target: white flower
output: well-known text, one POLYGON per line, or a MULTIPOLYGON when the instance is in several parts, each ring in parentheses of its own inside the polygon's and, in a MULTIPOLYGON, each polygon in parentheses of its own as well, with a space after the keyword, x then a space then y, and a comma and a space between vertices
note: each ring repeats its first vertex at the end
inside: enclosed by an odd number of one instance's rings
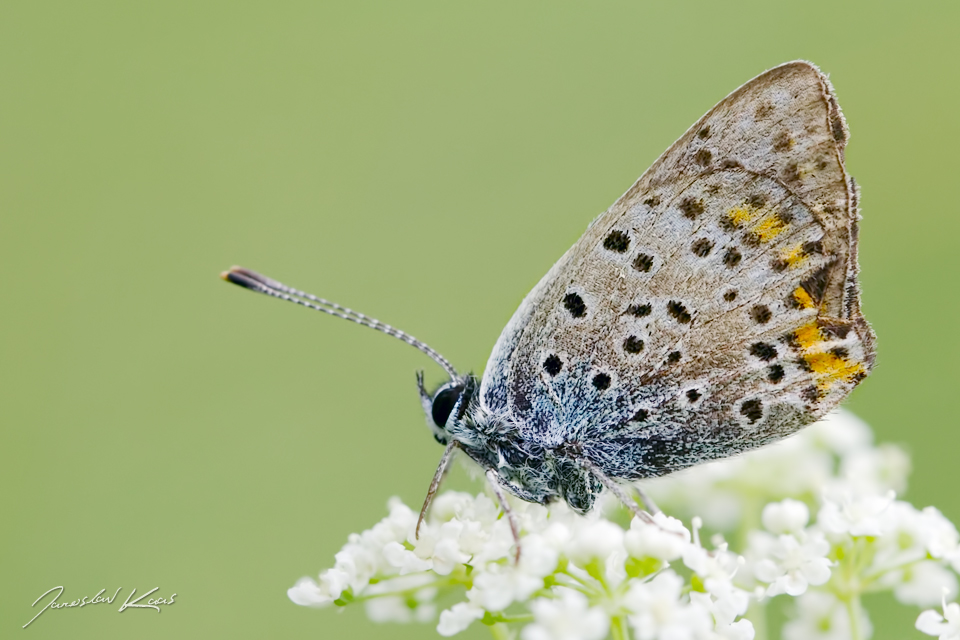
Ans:
POLYGON ((487 538, 481 549, 473 553, 471 564, 478 566, 491 562, 514 557, 513 547, 515 543, 508 519, 502 518, 491 523, 486 527, 487 538))
POLYGON ((605 561, 611 554, 623 548, 624 530, 612 522, 605 520, 594 520, 586 523, 576 531, 566 550, 570 559, 581 567, 585 567, 594 560, 605 561))
MULTIPOLYGON (((875 539, 875 555, 871 572, 877 574, 886 573, 904 565, 924 559, 928 553, 924 543, 929 535, 923 514, 911 505, 902 501, 895 501, 879 516, 883 535, 875 539)), ((934 604, 939 597, 939 593, 933 600, 934 604)), ((895 582, 900 580, 898 572, 895 582)))
POLYGON ((428 622, 435 618, 437 608, 431 603, 418 603, 415 607, 411 608, 403 597, 397 596, 384 596, 365 601, 365 607, 367 615, 373 622, 381 623, 392 622, 406 623, 414 621, 421 622, 428 622))
POLYGON ((744 466, 736 479, 736 486, 763 496, 778 499, 811 493, 821 486, 832 473, 833 461, 829 453, 812 447, 804 440, 793 438, 772 445, 770 455, 759 455, 762 451, 751 452, 749 459, 744 455, 744 466))
POLYGON ((523 640, 601 640, 606 637, 609 626, 609 618, 604 611, 596 607, 590 608, 584 595, 564 588, 561 598, 557 600, 544 598, 539 598, 530 603, 530 608, 534 616, 535 623, 526 626, 520 635, 523 640))
POLYGON ((891 444, 883 444, 873 448, 854 451, 842 458, 839 475, 845 483, 858 493, 875 493, 880 494, 891 489, 898 493, 903 493, 906 489, 907 481, 910 471, 910 458, 899 446, 891 444))
POLYGON ((922 516, 924 539, 924 545, 932 557, 940 559, 954 557, 960 550, 960 537, 956 528, 953 523, 946 519, 939 510, 929 505, 921 511, 922 516))
POLYGON ((769 531, 780 534, 794 533, 804 528, 809 520, 809 510, 803 502, 791 499, 786 499, 780 502, 773 502, 766 505, 763 510, 761 518, 764 527, 769 531))
POLYGON ((471 520, 480 522, 487 526, 499 518, 499 508, 484 494, 474 495, 463 492, 449 491, 437 494, 431 505, 429 513, 429 521, 439 523, 445 522, 455 518, 463 520, 471 520))
POLYGON ((922 611, 915 624, 916 628, 927 635, 938 636, 939 640, 960 640, 960 605, 954 603, 946 604, 944 596, 942 603, 943 615, 933 610, 922 611))
POLYGON ((710 613, 704 605, 696 601, 686 602, 682 599, 683 579, 670 569, 657 574, 650 582, 632 584, 623 600, 625 607, 633 613, 629 618, 639 640, 685 640, 706 636, 714 626, 710 613))
POLYGON ((648 557, 668 562, 679 558, 685 546, 690 543, 691 535, 681 521, 666 515, 662 512, 658 512, 653 516, 654 524, 649 524, 636 517, 632 519, 630 529, 624 536, 624 544, 627 551, 630 555, 637 558, 648 557))
POLYGON ((754 567, 754 574, 760 580, 768 583, 767 596, 773 596, 784 593, 794 596, 804 593, 809 585, 823 585, 829 580, 831 561, 826 557, 831 547, 822 534, 814 530, 800 532, 796 535, 781 535, 771 540, 767 539, 766 544, 761 542, 765 534, 758 532, 750 540, 755 547, 764 547, 765 555, 754 567))
POLYGON ((846 534, 853 536, 879 536, 883 534, 883 521, 881 515, 893 502, 895 494, 892 490, 884 496, 868 495, 855 495, 848 491, 842 491, 835 494, 823 494, 823 504, 818 515, 818 523, 827 533, 846 534))
POLYGON ((692 524, 693 532, 693 543, 685 545, 681 554, 682 562, 702 579, 706 581, 710 579, 729 581, 740 568, 742 560, 739 556, 728 551, 726 543, 721 543, 712 551, 708 551, 701 546, 699 538, 699 530, 702 524, 699 518, 695 518, 692 524))
POLYGON ((483 618, 484 614, 484 609, 466 602, 461 602, 454 605, 449 609, 441 612, 437 629, 438 633, 442 636, 447 637, 454 635, 464 630, 474 621, 483 618))
POLYGON ((521 567, 494 564, 489 566, 489 570, 479 573, 474 580, 473 587, 467 595, 470 602, 480 606, 488 611, 497 612, 504 610, 514 601, 526 599, 543 586, 543 578, 526 573, 521 567))
POLYGON ((716 633, 727 640, 752 640, 756 632, 751 621, 745 619, 734 620, 745 612, 749 603, 749 594, 735 587, 730 583, 723 583, 724 592, 717 597, 716 586, 712 589, 708 586, 708 593, 694 591, 690 593, 690 600, 708 611, 713 615, 716 633))
POLYGON ((850 412, 843 409, 837 409, 829 413, 817 422, 807 428, 801 433, 814 442, 818 443, 840 456, 869 448, 873 441, 873 435, 869 426, 862 420, 850 412))
POLYGON ((537 534, 529 534, 522 539, 522 552, 519 564, 517 568, 525 574, 541 579, 553 573, 557 566, 559 559, 559 550, 551 545, 543 535, 537 534))
POLYGON ((321 577, 320 585, 310 577, 304 577, 297 581, 287 592, 288 597, 296 604, 303 606, 322 607, 331 603, 341 595, 346 578, 334 568, 325 572, 321 577), (332 579, 323 581, 323 576, 330 574, 332 579))
POLYGON ((461 523, 462 526, 459 537, 459 547, 462 552, 470 556, 483 551, 490 538, 490 533, 482 522, 471 520, 466 520, 461 523))
POLYGON ((405 538, 409 530, 414 527, 418 518, 418 514, 412 511, 408 506, 403 503, 399 497, 393 496, 388 501, 389 516, 376 525, 373 529, 377 534, 385 537, 384 542, 391 540, 401 541, 405 538))
POLYGON ((417 554, 412 551, 407 549, 401 544, 397 542, 390 542, 383 548, 383 555, 386 560, 391 566, 396 567, 401 575, 428 570, 432 567, 432 562, 426 559, 420 558, 417 554))
MULTIPOLYGON (((830 593, 819 591, 808 591, 796 600, 798 616, 784 625, 782 632, 782 640, 850 640, 851 636, 850 620, 843 604, 830 593)), ((861 638, 869 638, 872 634, 872 627, 864 612, 858 623, 861 638)))
POLYGON ((755 630, 751 621, 746 619, 742 619, 727 625, 718 625, 716 630, 719 635, 727 640, 754 640, 755 634, 755 630))
POLYGON ((899 602, 919 606, 929 606, 936 603, 943 596, 952 597, 957 594, 957 579, 955 575, 936 562, 930 561, 921 561, 898 573, 899 582, 894 588, 894 594, 899 602))
POLYGON ((439 575, 449 575, 456 565, 465 563, 470 559, 470 555, 465 553, 460 549, 459 540, 464 527, 463 523, 458 520, 454 519, 443 524, 440 528, 439 540, 435 544, 432 555, 433 571, 439 575))
POLYGON ((350 534, 348 543, 335 555, 335 568, 341 571, 346 575, 349 586, 357 594, 361 593, 372 578, 382 571, 388 566, 382 555, 382 547, 374 543, 372 532, 368 530, 361 534, 350 534))
POLYGON ((723 580, 715 578, 708 578, 704 584, 708 594, 713 597, 707 607, 713 615, 718 627, 724 627, 733 625, 736 618, 745 614, 749 605, 750 595, 747 591, 736 587, 731 580, 723 580))
POLYGON ((634 517, 627 531, 598 512, 581 518, 561 501, 546 507, 509 498, 520 533, 520 560, 516 563, 510 522, 488 496, 451 492, 438 493, 417 538, 414 533, 418 514, 396 499, 390 499, 388 516, 363 533, 351 534, 328 571, 297 582, 287 593, 295 604, 316 607, 363 602, 370 619, 380 622, 437 621, 437 601, 453 604, 439 615, 438 634, 449 637, 466 629, 476 620, 497 621, 497 631, 522 640, 601 640, 613 625, 629 621, 635 640, 753 640, 755 630, 748 616, 762 615, 771 595, 793 595, 796 614, 779 632, 783 640, 844 640, 870 637, 870 621, 853 597, 885 590, 902 603, 928 606, 941 596, 943 612, 925 611, 917 620, 918 630, 950 640, 960 640, 960 605, 945 602, 957 592, 960 563, 960 537, 955 526, 933 507, 920 510, 893 497, 904 485, 910 464, 901 450, 889 445, 873 446, 868 428, 849 414, 839 413, 772 447, 644 484, 670 515, 688 514, 690 525, 659 512, 650 525, 634 517), (702 521, 698 514, 706 515, 711 534, 709 549, 700 544, 702 521), (811 526, 811 507, 818 499, 817 522, 811 526), (518 633, 520 620, 533 620, 518 633), (861 611, 852 625, 849 611, 861 611))

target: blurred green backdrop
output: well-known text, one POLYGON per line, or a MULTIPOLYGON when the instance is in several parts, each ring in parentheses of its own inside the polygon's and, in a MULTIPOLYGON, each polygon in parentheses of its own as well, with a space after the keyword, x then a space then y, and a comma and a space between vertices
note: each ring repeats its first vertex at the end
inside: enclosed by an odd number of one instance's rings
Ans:
MULTIPOLYGON (((359 609, 315 611, 294 606, 284 592, 298 578, 327 567, 347 535, 380 519, 391 494, 418 505, 441 451, 425 429, 413 382, 416 368, 438 383, 443 375, 429 360, 387 337, 229 287, 216 274, 232 264, 243 264, 396 324, 431 343, 462 369, 481 370, 494 341, 525 293, 580 234, 667 146, 716 101, 762 70, 793 58, 809 58, 830 73, 853 132, 847 165, 863 187, 862 261, 865 312, 879 334, 879 367, 848 404, 873 425, 881 439, 907 443, 916 467, 908 497, 960 521, 955 398, 958 377, 956 184, 960 87, 959 3, 815 1, 783 4, 767 2, 400 2, 6 2, 0 14, 0 262, 3 274, 0 394, 2 405, 0 635, 41 638, 294 637, 431 637, 431 627, 374 626, 359 609), (176 607, 116 614, 116 605, 47 612, 24 632, 34 598, 56 584, 67 587, 63 600, 117 588, 177 592, 176 607)), ((877 638, 909 637, 917 611, 873 609, 877 638)), ((487 631, 478 625, 463 637, 483 638, 487 631)))

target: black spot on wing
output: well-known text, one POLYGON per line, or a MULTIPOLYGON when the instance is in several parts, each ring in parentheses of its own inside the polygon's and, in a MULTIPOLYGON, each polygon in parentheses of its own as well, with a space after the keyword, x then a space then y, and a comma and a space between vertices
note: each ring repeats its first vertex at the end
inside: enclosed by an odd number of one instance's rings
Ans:
POLYGON ((687 324, 691 322, 692 316, 685 306, 680 302, 670 300, 667 305, 667 311, 676 321, 682 324, 687 324))
POLYGON ((636 317, 644 317, 650 315, 652 311, 652 308, 650 304, 633 304, 628 307, 627 312, 628 313, 636 317))
POLYGON ((751 206, 757 208, 763 207, 766 203, 767 199, 766 195, 760 193, 756 193, 749 196, 746 201, 746 204, 751 206))
POLYGON ((575 293, 567 293, 563 299, 564 306, 571 315, 575 318, 581 318, 585 316, 587 311, 586 305, 581 296, 575 293))
POLYGON ((654 261, 652 256, 641 253, 637 255, 632 264, 635 269, 640 272, 648 272, 651 270, 654 261))
POLYGON ((770 382, 775 384, 780 382, 784 377, 785 373, 783 368, 780 364, 771 365, 768 369, 767 378, 770 382))
POLYGON ((629 249, 630 241, 629 235, 626 232, 618 230, 612 230, 603 241, 603 247, 608 250, 618 253, 624 253, 629 249))
POLYGON ((689 219, 694 219, 704 212, 705 208, 703 202, 692 197, 686 197, 678 204, 683 216, 689 219))
POLYGON ((553 354, 552 354, 546 358, 543 364, 544 370, 551 376, 556 376, 561 371, 563 364, 559 357, 553 354))
POLYGON ((697 256, 702 258, 709 255, 713 247, 713 242, 706 238, 701 238, 694 241, 691 246, 691 251, 697 256))
POLYGON ((763 418, 763 407, 762 402, 758 399, 752 399, 743 402, 741 406, 740 413, 746 417, 751 425, 763 418))
POLYGON ((742 255, 736 247, 729 247, 724 254, 723 259, 723 264, 729 268, 735 268, 742 260, 742 255))
POLYGON ((592 382, 593 385, 597 390, 602 391, 606 390, 611 385, 611 379, 609 375, 605 373, 598 373, 593 377, 592 382))
POLYGON ((632 335, 625 339, 623 345, 623 349, 628 353, 634 354, 639 353, 644 349, 644 341, 636 336, 632 335))
POLYGON ((751 317, 757 324, 766 324, 772 317, 772 313, 766 305, 754 305, 750 312, 751 317))
POLYGON ((765 361, 769 362, 777 357, 778 353, 774 345, 762 342, 758 342, 751 345, 750 350, 751 355, 765 361))

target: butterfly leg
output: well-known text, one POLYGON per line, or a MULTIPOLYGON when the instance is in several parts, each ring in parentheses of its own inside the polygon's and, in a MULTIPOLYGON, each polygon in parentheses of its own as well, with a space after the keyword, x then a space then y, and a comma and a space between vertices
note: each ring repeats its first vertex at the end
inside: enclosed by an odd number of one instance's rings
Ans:
POLYGON ((648 512, 654 515, 661 512, 661 510, 645 491, 638 486, 634 485, 634 488, 640 496, 640 499, 648 512))
MULTIPOLYGON (((587 470, 619 499, 621 503, 629 509, 637 517, 647 524, 654 524, 652 516, 637 505, 636 501, 630 498, 619 484, 615 482, 605 474, 594 464, 584 457, 578 460, 587 470)), ((645 506, 650 507, 651 503, 648 500, 645 495, 641 493, 645 506)))
POLYGON ((519 526, 515 515, 508 502, 495 470, 489 468, 486 472, 486 476, 496 496, 501 508, 508 520, 515 543, 516 550, 514 559, 516 564, 520 562, 521 548, 519 531, 519 526))
POLYGON ((426 497, 420 512, 415 531, 415 537, 419 539, 419 531, 428 509, 435 496, 455 450, 459 448, 459 443, 455 440, 451 440, 445 450, 431 483, 426 497))

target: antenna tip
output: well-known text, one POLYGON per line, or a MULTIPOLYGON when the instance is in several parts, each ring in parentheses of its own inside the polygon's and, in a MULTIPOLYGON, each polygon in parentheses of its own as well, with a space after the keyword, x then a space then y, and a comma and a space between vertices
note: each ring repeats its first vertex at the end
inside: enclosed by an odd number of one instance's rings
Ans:
POLYGON ((229 269, 220 273, 220 279, 245 288, 255 288, 250 279, 246 276, 245 271, 242 267, 234 266, 229 269))

